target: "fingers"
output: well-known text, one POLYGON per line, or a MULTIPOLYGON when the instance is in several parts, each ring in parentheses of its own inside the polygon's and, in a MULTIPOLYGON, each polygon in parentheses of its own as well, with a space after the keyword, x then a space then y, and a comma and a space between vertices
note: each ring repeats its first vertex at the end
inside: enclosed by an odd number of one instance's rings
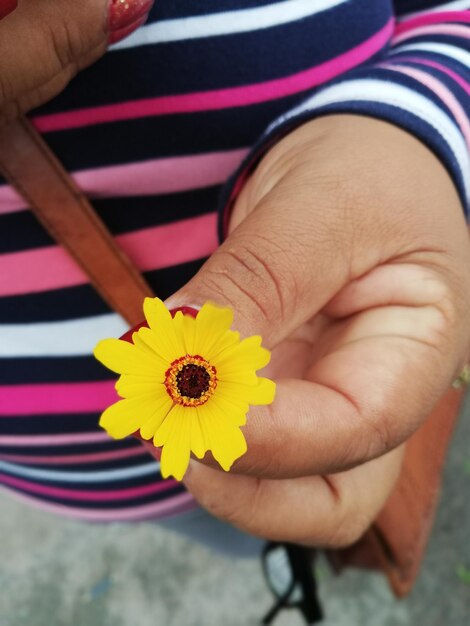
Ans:
POLYGON ((310 368, 306 380, 285 379, 278 381, 275 400, 271 406, 253 407, 243 428, 248 447, 246 454, 234 463, 233 472, 272 478, 281 478, 338 472, 379 456, 403 442, 419 427, 441 395, 448 389, 459 368, 457 356, 449 358, 445 351, 445 343, 435 343, 430 328, 435 327, 434 334, 439 335, 440 314, 431 309, 384 308, 365 313, 343 330, 340 343, 310 368))
POLYGON ((272 480, 222 473, 193 461, 185 478, 185 485, 203 507, 215 516, 227 521, 246 532, 276 541, 289 541, 314 546, 340 547, 351 544, 361 536, 375 518, 387 499, 399 474, 403 450, 398 449, 376 460, 342 474, 331 477, 314 476, 294 479, 272 480))
POLYGON ((109 43, 114 43, 127 36, 145 22, 154 0, 79 0, 23 0, 12 14, 13 2, 7 0, 4 7, 10 10, 10 17, 0 22, 0 122, 10 121, 19 115, 49 100, 60 92, 77 72, 98 60, 105 53, 109 43))
POLYGON ((2 0, 1 4, 0 5, 0 21, 16 9, 18 4, 17 0, 2 0))

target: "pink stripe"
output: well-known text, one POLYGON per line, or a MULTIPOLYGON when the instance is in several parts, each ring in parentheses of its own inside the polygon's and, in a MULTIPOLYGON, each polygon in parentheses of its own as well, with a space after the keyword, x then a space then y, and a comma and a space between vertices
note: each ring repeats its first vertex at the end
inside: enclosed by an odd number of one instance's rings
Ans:
POLYGON ((447 35, 470 39, 470 30, 468 27, 459 25, 450 24, 448 25, 433 25, 420 27, 412 30, 403 32, 397 36, 392 41, 392 45, 397 45, 403 41, 423 35, 429 34, 432 35, 447 35))
POLYGON ((122 521, 137 521, 162 518, 171 515, 180 514, 193 509, 198 506, 194 499, 190 493, 183 493, 179 495, 160 502, 134 507, 108 510, 104 511, 92 511, 56 504, 50 504, 29 496, 5 489, 5 492, 11 494, 14 498, 27 504, 32 505, 36 508, 67 517, 77 519, 99 522, 122 521))
POLYGON ((439 63, 432 60, 426 59, 419 57, 404 57, 400 56, 399 59, 400 62, 406 62, 415 63, 427 66, 432 67, 446 74, 450 77, 470 96, 470 84, 465 81, 461 76, 449 68, 439 63))
POLYGON ((86 443, 99 443, 110 442, 110 437, 106 433, 96 432, 88 432, 88 433, 49 435, 36 435, 24 436, 10 435, 0 436, 0 445, 14 447, 18 446, 25 447, 38 447, 51 446, 74 445, 80 445, 86 443))
POLYGON ((8 185, 0 185, 0 215, 19 211, 25 209, 25 202, 23 199, 15 189, 8 185))
POLYGON ((50 132, 102 123, 153 116, 213 110, 250 105, 285 97, 301 92, 328 81, 365 61, 378 51, 388 42, 393 31, 394 23, 391 19, 384 27, 370 38, 347 52, 307 70, 279 79, 237 87, 187 94, 159 97, 97 107, 93 107, 66 112, 36 117, 34 121, 37 128, 42 132, 50 132))
MULTIPOLYGON (((211 186, 223 183, 238 166, 247 154, 247 149, 236 150, 150 160, 142 162, 89 169, 73 173, 72 177, 83 192, 90 198, 121 197, 174 193, 211 186)), ((10 185, 2 185, 0 189, 0 215, 26 209, 25 201, 10 185)))
POLYGON ((413 78, 427 87, 437 95, 440 99, 449 109, 458 123, 466 142, 467 146, 470 152, 470 124, 467 115, 458 101, 452 93, 438 80, 429 74, 418 69, 400 65, 385 64, 387 68, 395 71, 400 72, 413 78))
POLYGON ((104 462, 112 460, 148 455, 148 452, 142 447, 132 447, 132 448, 94 453, 69 455, 62 455, 47 457, 28 455, 0 454, 0 461, 6 461, 11 463, 26 464, 31 464, 43 466, 68 465, 79 465, 97 462, 104 462))
POLYGON ((29 492, 44 495, 50 497, 63 498, 71 500, 96 502, 107 501, 121 500, 141 497, 155 493, 163 492, 176 486, 177 484, 175 480, 168 480, 153 484, 144 486, 113 491, 98 491, 74 490, 42 485, 20 479, 4 474, 0 474, 0 484, 11 486, 29 492))
POLYGON ((72 414, 102 411, 118 399, 114 386, 114 381, 101 381, 99 382, 43 384, 31 385, 16 385, 0 387, 0 416, 11 416, 70 413, 72 414))
MULTIPOLYGON (((201 216, 118 236, 115 239, 141 271, 146 271, 168 267, 188 262, 208 256, 216 249, 218 244, 216 227, 217 217, 216 213, 210 213, 201 216)), ((64 249, 57 245, 43 248, 0 255, 0 296, 9 296, 56 289, 80 285, 88 282, 88 277, 64 249)))
POLYGON ((425 14, 406 20, 397 24, 395 31, 396 36, 397 35, 424 25, 449 22, 470 23, 470 11, 466 10, 467 11, 447 11, 425 14))

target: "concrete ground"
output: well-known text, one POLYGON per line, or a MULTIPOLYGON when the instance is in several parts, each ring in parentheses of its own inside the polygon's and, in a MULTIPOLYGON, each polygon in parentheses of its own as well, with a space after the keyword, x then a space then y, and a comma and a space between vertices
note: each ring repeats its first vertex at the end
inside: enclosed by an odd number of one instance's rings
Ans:
MULTIPOLYGON (((233 560, 216 555, 175 535, 151 525, 123 526, 89 526, 56 518, 28 508, 5 495, 0 496, 0 626, 220 626, 254 626, 271 604, 271 597, 265 587, 257 560, 233 560)), ((468 626, 470 622, 470 402, 467 402, 455 439, 445 478, 443 497, 432 539, 420 578, 412 596, 404 601, 395 602, 381 576, 352 571, 339 578, 332 575, 324 563, 318 565, 321 594, 327 615, 324 626, 468 626)), ((299 626, 303 623, 295 613, 284 613, 276 622, 276 626, 299 626)))

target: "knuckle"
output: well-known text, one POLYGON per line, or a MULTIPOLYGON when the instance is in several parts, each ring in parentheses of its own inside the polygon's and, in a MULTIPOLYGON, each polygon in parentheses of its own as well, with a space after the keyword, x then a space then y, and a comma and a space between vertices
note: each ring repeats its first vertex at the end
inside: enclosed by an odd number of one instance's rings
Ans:
POLYGON ((49 29, 49 39, 55 59, 58 63, 59 67, 63 70, 75 65, 75 58, 78 56, 80 52, 78 43, 67 22, 63 21, 59 24, 54 24, 54 26, 49 29))
POLYGON ((283 321, 288 313, 293 294, 292 287, 295 283, 289 275, 287 270, 280 265, 276 254, 282 253, 274 251, 267 241, 262 238, 250 236, 249 240, 232 242, 220 248, 217 257, 216 264, 209 265, 205 280, 210 282, 209 286, 232 302, 245 303, 244 307, 239 304, 237 308, 248 315, 253 316, 262 324, 283 321))

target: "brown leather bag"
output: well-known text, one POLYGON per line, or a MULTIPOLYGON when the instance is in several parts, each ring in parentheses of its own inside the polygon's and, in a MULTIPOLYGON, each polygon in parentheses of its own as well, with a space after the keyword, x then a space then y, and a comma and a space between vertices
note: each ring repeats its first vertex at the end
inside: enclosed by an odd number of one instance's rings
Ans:
MULTIPOLYGON (((138 271, 117 245, 86 199, 42 139, 27 120, 21 119, 0 129, 0 167, 6 179, 16 188, 51 235, 66 248, 89 277, 92 284, 108 304, 133 326, 141 321, 143 298, 154 295, 138 271)), ((360 541, 347 549, 331 551, 328 558, 337 570, 350 566, 365 567, 384 571, 396 596, 403 596, 410 591, 416 578, 432 526, 438 501, 442 470, 453 430, 456 422, 463 394, 461 389, 449 389, 424 424, 407 443, 405 457, 401 474, 393 492, 381 513, 360 541)))

